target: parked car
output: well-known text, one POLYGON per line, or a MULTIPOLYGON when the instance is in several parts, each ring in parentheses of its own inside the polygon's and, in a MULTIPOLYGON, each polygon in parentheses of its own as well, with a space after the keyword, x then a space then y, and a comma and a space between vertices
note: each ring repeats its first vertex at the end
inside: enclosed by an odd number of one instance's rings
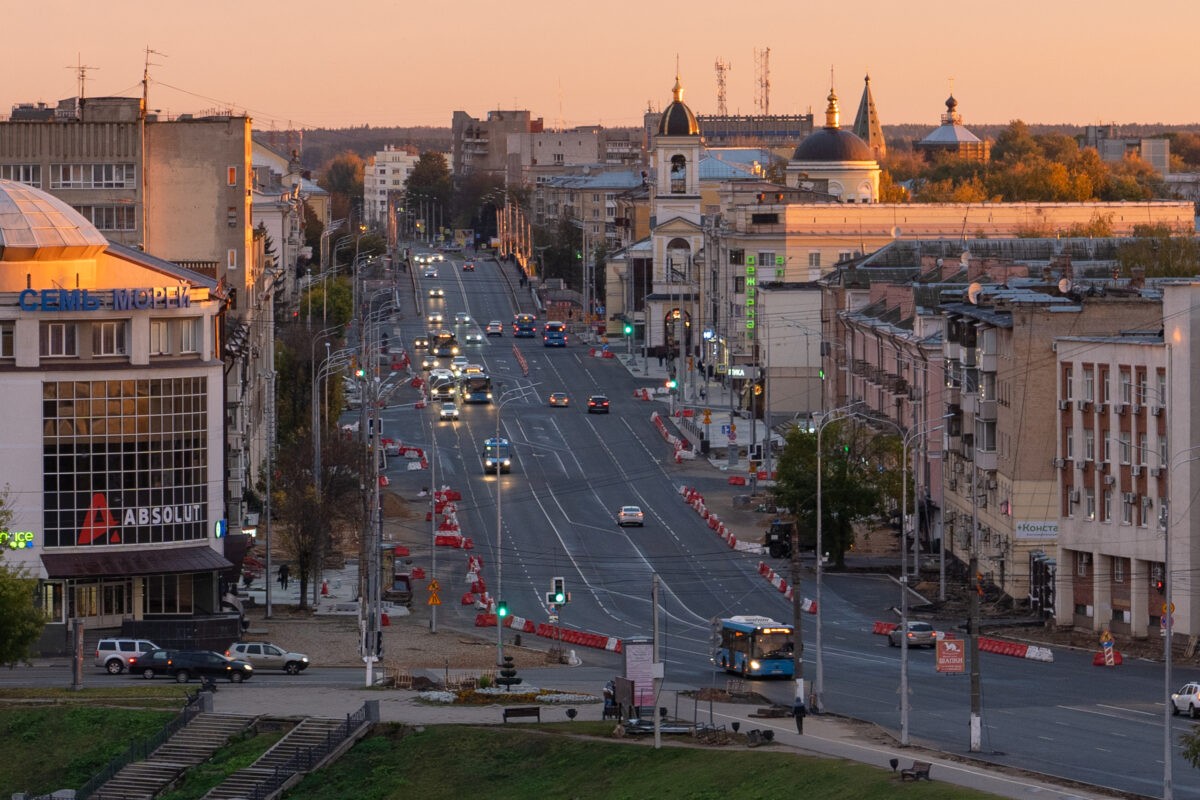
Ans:
POLYGON ((503 336, 503 324, 497 320, 493 320, 488 323, 485 330, 487 336, 503 336))
POLYGON ((139 655, 153 650, 160 649, 158 645, 149 640, 117 638, 100 639, 97 644, 94 663, 96 667, 104 667, 109 674, 119 674, 126 670, 133 659, 139 655))
POLYGON ((439 419, 443 421, 457 421, 459 418, 459 410, 457 405, 453 402, 443 402, 439 412, 439 419))
POLYGON ((554 392, 549 395, 548 404, 551 406, 558 406, 565 407, 569 405, 569 396, 564 392, 554 392))
MULTIPOLYGON (((914 647, 919 646, 936 647, 937 633, 928 622, 911 621, 907 623, 908 631, 908 647, 914 647)), ((890 646, 899 647, 903 633, 902 628, 898 626, 888 634, 890 646)))
POLYGON ((587 409, 588 413, 609 413, 609 400, 606 396, 600 395, 593 395, 588 398, 587 409))
POLYGON ((310 663, 309 657, 304 654, 291 651, 269 642, 249 641, 235 643, 224 653, 227 658, 238 659, 248 662, 257 670, 270 669, 282 670, 289 674, 296 674, 306 669, 310 663))
POLYGON ((627 505, 621 507, 617 515, 617 524, 622 527, 629 525, 634 525, 640 527, 644 527, 644 514, 638 506, 627 505))
POLYGON ((151 651, 135 659, 130 665, 131 672, 137 672, 147 679, 151 679, 160 674, 172 676, 177 682, 186 683, 193 677, 223 677, 235 683, 239 683, 253 676, 253 666, 247 662, 239 659, 232 659, 214 651, 174 650, 160 650, 151 651))
POLYGON ((1171 694, 1172 706, 1172 713, 1176 715, 1187 712, 1192 719, 1200 718, 1200 683, 1194 682, 1184 685, 1179 691, 1171 694))

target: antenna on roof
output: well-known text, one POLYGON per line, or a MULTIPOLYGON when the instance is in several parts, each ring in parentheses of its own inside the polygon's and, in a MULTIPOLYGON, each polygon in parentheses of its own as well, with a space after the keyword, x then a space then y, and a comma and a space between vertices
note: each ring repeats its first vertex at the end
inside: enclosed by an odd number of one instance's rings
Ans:
POLYGON ((86 79, 88 70, 95 70, 100 68, 83 65, 81 61, 81 54, 77 54, 77 64, 73 66, 68 65, 66 68, 76 71, 78 88, 77 91, 78 100, 81 104, 86 95, 86 79))

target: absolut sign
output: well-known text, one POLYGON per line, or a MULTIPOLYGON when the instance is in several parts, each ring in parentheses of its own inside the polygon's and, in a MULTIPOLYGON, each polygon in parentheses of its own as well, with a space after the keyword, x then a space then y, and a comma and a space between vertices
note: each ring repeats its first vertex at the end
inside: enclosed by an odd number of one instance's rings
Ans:
POLYGON ((35 312, 63 312, 120 311, 187 308, 191 306, 190 287, 184 286, 165 287, 123 288, 101 291, 85 289, 25 289, 18 294, 18 306, 22 311, 35 312))

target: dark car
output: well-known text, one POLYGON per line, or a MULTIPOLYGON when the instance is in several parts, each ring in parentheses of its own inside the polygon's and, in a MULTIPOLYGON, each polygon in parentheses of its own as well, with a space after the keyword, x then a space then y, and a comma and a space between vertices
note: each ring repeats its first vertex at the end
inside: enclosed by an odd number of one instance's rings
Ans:
POLYGON ((195 677, 226 678, 234 683, 239 683, 253 676, 253 666, 245 661, 229 658, 215 651, 168 650, 160 649, 146 653, 136 659, 130 666, 131 673, 140 673, 145 679, 151 679, 160 674, 170 675, 178 682, 184 683, 195 677))
POLYGON ((609 400, 606 396, 600 395, 593 395, 588 398, 587 405, 587 409, 588 413, 609 413, 609 400))

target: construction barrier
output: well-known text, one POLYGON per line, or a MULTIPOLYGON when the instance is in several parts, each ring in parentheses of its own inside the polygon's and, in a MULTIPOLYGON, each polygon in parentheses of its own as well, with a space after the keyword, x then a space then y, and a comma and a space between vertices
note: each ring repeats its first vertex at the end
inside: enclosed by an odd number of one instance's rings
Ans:
POLYGON ((892 622, 886 622, 878 621, 874 623, 873 634, 880 635, 887 635, 897 628, 899 624, 892 622))

